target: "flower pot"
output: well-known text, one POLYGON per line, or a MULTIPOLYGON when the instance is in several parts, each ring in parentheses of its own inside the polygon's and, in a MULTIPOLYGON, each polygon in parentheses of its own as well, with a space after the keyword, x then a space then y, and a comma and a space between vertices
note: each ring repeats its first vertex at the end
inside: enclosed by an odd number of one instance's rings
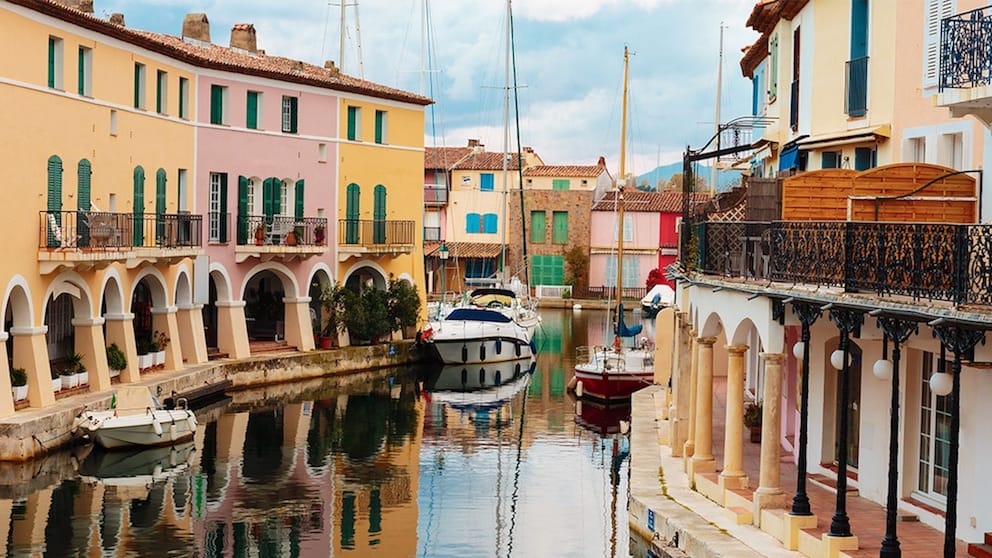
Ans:
POLYGON ((88 385, 89 383, 88 375, 88 371, 85 371, 77 373, 78 379, 78 384, 81 385, 88 385))
POLYGON ((120 376, 121 370, 110 369, 109 374, 110 377, 113 378, 120 376))
POLYGON ((334 341, 332 337, 323 337, 323 336, 319 338, 319 345, 321 349, 331 349, 333 346, 333 341, 334 341))
POLYGON ((148 353, 149 354, 138 355, 138 368, 142 370, 149 368, 153 365, 154 358, 152 354, 148 353))
POLYGON ((346 347, 350 346, 350 336, 349 331, 346 329, 338 333, 338 347, 346 347))
POLYGON ((74 373, 70 375, 62 375, 62 382, 63 388, 67 389, 71 389, 77 387, 78 383, 78 375, 74 373))
POLYGON ((314 238, 316 245, 321 246, 324 244, 324 236, 325 232, 323 228, 314 228, 314 238))
POLYGON ((391 340, 395 342, 402 341, 404 337, 403 334, 403 329, 399 329, 397 330, 392 331, 391 336, 391 340))
POLYGON ((750 438, 750 442, 755 443, 761 443, 761 426, 749 426, 750 438))
POLYGON ((285 239, 285 244, 288 246, 297 246, 298 241, 295 232, 291 231, 286 234, 285 239))
POLYGON ((59 392, 62 388, 62 382, 61 375, 57 377, 52 379, 53 389, 54 392, 59 392))
POLYGON ((14 401, 20 401, 26 399, 28 395, 28 388, 27 384, 22 386, 12 386, 12 392, 14 401))
POLYGON ((165 350, 161 350, 154 353, 152 353, 153 357, 153 366, 164 365, 166 356, 165 350))

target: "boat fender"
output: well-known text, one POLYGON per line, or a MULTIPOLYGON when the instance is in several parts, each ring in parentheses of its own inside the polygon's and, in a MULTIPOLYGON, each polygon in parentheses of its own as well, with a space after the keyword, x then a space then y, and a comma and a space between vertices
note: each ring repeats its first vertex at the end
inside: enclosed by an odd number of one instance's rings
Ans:
POLYGON ((193 413, 189 411, 187 418, 187 423, 188 427, 191 432, 195 433, 197 429, 197 422, 193 413))
POLYGON ((521 355, 521 345, 517 344, 515 344, 515 353, 517 357, 520 357, 521 355))
POLYGON ((497 385, 501 385, 501 372, 498 368, 495 373, 494 379, 494 383, 497 385))
POLYGON ((502 339, 498 338, 495 343, 495 353, 499 356, 502 352, 502 339))
POLYGON ((152 420, 153 429, 156 435, 160 437, 163 435, 163 429, 161 423, 153 417, 152 420))
POLYGON ((515 364, 514 370, 514 374, 515 376, 520 374, 521 368, 520 364, 519 362, 515 364))
POLYGON ((480 385, 485 385, 485 370, 484 368, 480 368, 479 373, 479 381, 480 385))
POLYGON ((467 349, 467 345, 463 344, 462 351, 461 349, 461 353, 462 363, 467 362, 468 353, 467 349))
POLYGON ((576 396, 581 398, 583 395, 584 390, 583 387, 583 382, 579 380, 576 384, 576 396))
POLYGON ((480 345, 480 360, 485 362, 486 358, 486 348, 484 344, 485 343, 481 344, 480 345))
POLYGON ((461 382, 463 385, 467 383, 467 374, 468 372, 466 368, 463 368, 461 372, 461 382))

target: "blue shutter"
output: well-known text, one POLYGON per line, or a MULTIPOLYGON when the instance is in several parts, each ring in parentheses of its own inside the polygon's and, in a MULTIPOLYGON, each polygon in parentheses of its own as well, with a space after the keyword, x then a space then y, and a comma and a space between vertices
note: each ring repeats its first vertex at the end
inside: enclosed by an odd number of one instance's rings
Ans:
POLYGON ((477 233, 481 232, 480 221, 480 215, 476 213, 469 213, 466 217, 466 233, 477 233))
POLYGON ((488 213, 484 215, 483 232, 486 233, 496 233, 498 228, 498 224, 497 215, 494 213, 488 213))
POLYGON ((868 0, 852 0, 851 13, 851 33, 850 56, 852 60, 867 56, 868 26, 868 0))
POLYGON ((494 175, 491 173, 482 173, 480 176, 480 190, 485 191, 494 191, 494 175))

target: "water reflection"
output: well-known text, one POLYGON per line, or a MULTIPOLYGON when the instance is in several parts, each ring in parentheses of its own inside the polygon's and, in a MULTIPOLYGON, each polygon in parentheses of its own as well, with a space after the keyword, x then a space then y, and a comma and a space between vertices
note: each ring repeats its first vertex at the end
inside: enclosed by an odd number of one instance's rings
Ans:
POLYGON ((604 312, 545 311, 536 339, 541 351, 536 359, 485 367, 383 371, 240 391, 224 402, 196 411, 200 427, 191 443, 137 452, 110 452, 82 447, 27 464, 0 464, 0 533, 8 556, 369 556, 628 556, 626 501, 628 474, 625 440, 619 424, 629 417, 629 409, 577 406, 564 389, 572 375, 575 346, 588 344, 602 327, 604 312))

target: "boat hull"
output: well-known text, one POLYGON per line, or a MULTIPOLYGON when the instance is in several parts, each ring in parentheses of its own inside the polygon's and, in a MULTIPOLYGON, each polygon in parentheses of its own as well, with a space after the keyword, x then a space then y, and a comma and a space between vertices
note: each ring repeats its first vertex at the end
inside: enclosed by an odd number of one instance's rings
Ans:
POLYGON ((91 411, 84 414, 78 426, 80 433, 87 436, 99 446, 106 449, 133 448, 167 446, 191 439, 196 432, 197 424, 194 413, 186 408, 177 410, 159 410, 118 416, 112 411, 91 411))
POLYGON ((582 370, 577 365, 575 373, 576 380, 582 384, 582 397, 602 401, 612 401, 629 400, 634 392, 652 384, 654 371, 625 372, 582 370))
POLYGON ((501 336, 497 337, 463 338, 454 337, 449 339, 435 338, 430 346, 436 359, 443 364, 480 364, 506 362, 521 359, 531 358, 534 354, 531 344, 526 338, 520 337, 501 336))

